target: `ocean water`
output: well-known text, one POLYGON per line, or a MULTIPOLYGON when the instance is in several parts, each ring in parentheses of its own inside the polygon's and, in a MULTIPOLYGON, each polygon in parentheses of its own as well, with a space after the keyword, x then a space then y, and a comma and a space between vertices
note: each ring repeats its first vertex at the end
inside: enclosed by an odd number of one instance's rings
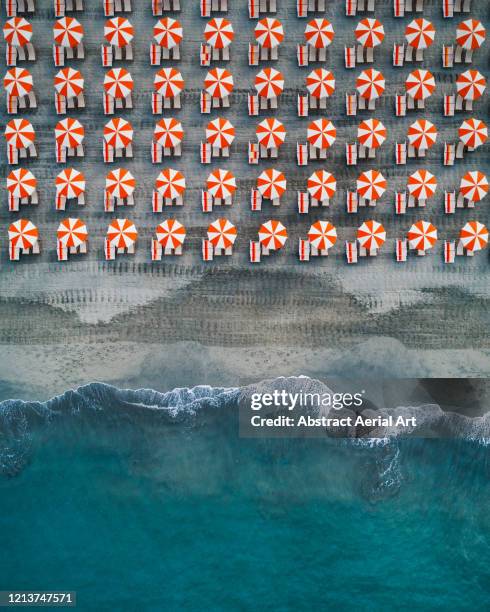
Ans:
POLYGON ((3 402, 0 407, 0 589, 76 590, 79 610, 213 610, 224 611, 273 610, 487 610, 490 602, 490 447, 484 437, 460 435, 458 439, 387 438, 378 440, 312 439, 239 439, 236 418, 241 389, 198 388, 163 394, 147 390, 129 392, 95 383, 46 403, 3 402))

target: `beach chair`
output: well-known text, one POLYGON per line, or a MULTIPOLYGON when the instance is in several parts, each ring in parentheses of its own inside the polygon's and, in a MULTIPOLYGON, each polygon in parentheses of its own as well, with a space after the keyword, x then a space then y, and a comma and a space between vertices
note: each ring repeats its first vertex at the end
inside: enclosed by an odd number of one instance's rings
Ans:
POLYGON ((309 58, 308 45, 301 44, 297 46, 297 56, 298 66, 303 67, 308 66, 309 62, 309 58))
POLYGON ((347 191, 346 196, 346 207, 347 213, 352 214, 357 213, 358 211, 358 197, 357 192, 347 191))
POLYGON ((346 93, 346 112, 347 116, 355 116, 357 113, 357 95, 354 93, 346 93))
POLYGON ((260 49, 259 45, 251 43, 249 43, 248 50, 248 60, 249 66, 259 66, 260 49))
POLYGON ((347 262, 349 264, 354 264, 358 262, 358 248, 356 240, 352 242, 346 241, 345 245, 347 262))
POLYGON ((447 264, 454 263, 455 259, 456 252, 456 248, 455 241, 444 241, 444 262, 447 264))
POLYGON ((396 262, 407 262, 408 242, 406 239, 396 239, 396 245, 395 249, 396 253, 396 262))
POLYGON ((210 240, 204 239, 202 239, 202 257, 203 261, 213 261, 214 257, 214 251, 213 246, 210 240))
POLYGON ((358 164, 357 163, 357 156, 358 152, 357 149, 357 145, 354 143, 347 143, 346 146, 346 164, 349 166, 358 164))
POLYGON ((456 210, 456 195, 454 191, 451 192, 445 191, 444 196, 444 209, 446 214, 454 214, 456 210))
POLYGON ((455 145, 451 143, 445 143, 444 146, 444 153, 443 164, 446 166, 450 166, 454 165, 455 159, 455 145))
POLYGON ((306 192, 298 192, 297 195, 298 212, 301 214, 307 214, 309 210, 309 194, 306 192))
POLYGON ((443 45, 442 50, 442 64, 444 68, 452 68, 454 65, 454 47, 451 45, 443 45))
POLYGON ((261 255, 260 242, 252 241, 250 241, 249 246, 249 254, 250 262, 253 263, 257 263, 261 261, 261 255))
POLYGON ((396 95, 395 96, 395 114, 397 117, 401 117, 406 116, 407 104, 407 98, 406 94, 398 94, 396 95))
POLYGON ((247 97, 248 103, 248 112, 249 116, 255 116, 259 115, 259 102, 258 95, 256 94, 249 93, 247 97))
POLYGON ((306 166, 308 163, 308 148, 307 144, 297 143, 297 162, 298 166, 306 166))
POLYGON ((261 210, 262 202, 262 197, 260 193, 257 189, 252 189, 251 192, 251 210, 254 211, 259 211, 261 210))
POLYGON ((397 67, 401 67, 404 65, 405 51, 405 45, 403 44, 394 44, 393 51, 393 66, 397 67))
POLYGON ((399 215, 407 213, 406 212, 406 208, 407 204, 406 199, 406 192, 396 192, 395 195, 395 214, 399 215))
POLYGON ((300 261, 309 261, 310 259, 310 244, 308 240, 302 239, 300 237, 299 242, 299 246, 298 250, 299 258, 300 261))
POLYGON ((307 117, 309 113, 309 99, 308 95, 306 95, 298 94, 297 101, 297 113, 299 117, 307 117))
POLYGON ((356 51, 355 47, 351 47, 345 46, 344 53, 345 67, 351 69, 349 68, 354 68, 356 65, 356 51))
POLYGON ((209 191, 203 190, 201 192, 201 203, 202 211, 206 213, 208 212, 212 212, 213 208, 213 199, 209 191))
POLYGON ((395 146, 395 161, 396 165, 405 165, 407 160, 407 147, 406 143, 396 143, 395 146))

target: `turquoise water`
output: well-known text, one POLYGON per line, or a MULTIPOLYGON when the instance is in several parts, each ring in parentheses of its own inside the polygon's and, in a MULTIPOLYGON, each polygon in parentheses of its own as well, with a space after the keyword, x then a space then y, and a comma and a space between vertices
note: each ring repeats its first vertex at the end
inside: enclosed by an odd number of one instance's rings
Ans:
POLYGON ((490 450, 482 442, 465 440, 399 440, 371 446, 344 440, 244 440, 237 437, 235 397, 221 394, 198 411, 158 411, 97 392, 97 399, 69 395, 55 405, 5 405, 4 410, 0 486, 0 589, 76 590, 80 610, 328 610, 483 610, 490 603, 490 450))

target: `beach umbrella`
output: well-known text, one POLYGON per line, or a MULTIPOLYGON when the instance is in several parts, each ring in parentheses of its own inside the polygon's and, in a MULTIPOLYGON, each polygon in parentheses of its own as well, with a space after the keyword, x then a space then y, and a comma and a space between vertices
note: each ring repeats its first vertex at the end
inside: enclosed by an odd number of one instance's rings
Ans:
POLYGON ((307 181, 307 190, 311 197, 320 201, 324 201, 333 197, 336 191, 337 185, 336 179, 331 173, 324 170, 317 170, 311 174, 307 181))
POLYGON ((55 127, 55 138, 58 146, 66 148, 76 148, 84 141, 85 131, 83 126, 78 119, 66 118, 57 123, 55 127))
POLYGON ((286 179, 283 173, 273 168, 271 168, 263 171, 257 179, 257 189, 264 198, 273 200, 281 197, 285 193, 287 185, 286 179))
POLYGON ((212 197, 221 199, 230 198, 237 189, 235 176, 228 170, 219 168, 212 171, 209 175, 206 182, 207 190, 211 195, 212 197))
POLYGON ((36 136, 35 130, 30 122, 23 118, 17 118, 9 121, 6 126, 4 133, 8 145, 18 149, 26 148, 35 142, 36 136))
POLYGON ((233 27, 230 21, 221 17, 209 19, 204 30, 204 37, 207 43, 216 49, 223 49, 229 46, 234 38, 234 32, 233 27))
POLYGON ((407 234, 407 238, 409 242, 409 247, 412 249, 425 251, 433 247, 437 241, 437 228, 431 223, 427 221, 419 220, 411 226, 407 234))
POLYGON ((204 88, 209 95, 214 98, 223 98, 229 96, 233 90, 234 84, 233 76, 228 70, 221 68, 212 68, 207 74, 204 80, 204 88))
POLYGON ((331 146, 336 141, 336 129, 334 125, 331 121, 324 118, 313 120, 308 126, 307 131, 307 141, 313 146, 320 149, 325 149, 331 146))
POLYGON ((487 246, 489 238, 489 233, 487 227, 478 221, 468 221, 460 231, 459 238, 464 248, 471 252, 475 252, 481 250, 487 246))
POLYGON ((357 180, 357 191, 360 197, 364 198, 370 201, 375 201, 381 198, 385 192, 387 187, 387 181, 381 172, 377 170, 369 170, 360 174, 357 180))
POLYGON ((268 220, 260 226, 258 233, 259 241, 263 248, 271 250, 280 250, 285 244, 288 237, 287 231, 284 225, 279 220, 268 220))
POLYGON ((103 133, 104 139, 108 146, 118 149, 124 148, 131 144, 133 140, 133 128, 130 122, 124 119, 118 117, 110 120, 104 127, 104 131, 103 133))
POLYGON ((183 30, 180 22, 170 17, 165 17, 159 20, 158 20, 153 29, 153 35, 157 44, 162 47, 169 50, 179 45, 183 38, 183 30))
POLYGON ((53 35, 55 43, 61 47, 70 48, 75 48, 82 42, 84 35, 84 28, 78 20, 72 17, 65 16, 55 22, 53 29, 53 35))
POLYGON ((310 95, 316 98, 321 99, 329 97, 335 90, 335 77, 331 72, 323 68, 318 68, 310 72, 306 78, 306 87, 310 95))
POLYGON ((426 200, 434 195, 437 187, 437 179, 432 173, 424 169, 420 169, 411 174, 408 178, 407 183, 407 189, 410 195, 418 199, 426 200))
POLYGON ((418 119, 408 127, 407 137, 410 145, 418 149, 425 150, 433 146, 437 138, 437 129, 430 121, 423 119, 418 119))
POLYGON ((157 240, 163 248, 168 248, 175 249, 183 245, 186 237, 186 230, 183 224, 174 219, 167 219, 159 224, 156 229, 157 240))
POLYGON ((19 168, 14 170, 8 175, 6 180, 7 188, 12 197, 21 199, 23 198, 27 198, 33 195, 37 186, 37 180, 30 170, 23 168, 19 168))
POLYGON ((207 142, 211 144, 213 147, 217 147, 221 149, 229 147, 233 143, 235 136, 235 128, 228 119, 221 118, 217 118, 208 123, 205 133, 207 142))
POLYGON ((180 171, 170 168, 165 168, 158 176, 155 183, 155 186, 159 194, 164 198, 172 200, 183 195, 186 189, 186 181, 184 176, 180 171))
POLYGON ((86 224, 78 218, 66 218, 59 224, 57 232, 57 240, 66 248, 79 247, 87 241, 88 235, 86 224))
POLYGON ((285 142, 286 134, 286 130, 284 125, 278 120, 274 118, 266 118, 257 125, 256 134, 259 144, 268 149, 273 148, 277 148, 285 142))
POLYGON ((416 69, 409 74, 405 81, 405 88, 408 95, 415 100, 424 100, 434 93, 436 86, 434 76, 428 70, 422 69, 416 69))
POLYGON ((124 99, 133 91, 134 83, 131 74, 124 68, 114 68, 105 73, 103 85, 105 93, 116 99, 124 99))
POLYGON ((8 70, 4 78, 4 88, 9 96, 18 97, 23 97, 33 90, 33 79, 31 74, 27 69, 15 67, 8 70))
POLYGON ((322 49, 328 47, 333 41, 335 34, 332 24, 326 18, 316 18, 308 22, 304 33, 307 44, 317 49, 322 49))
POLYGON ((11 19, 7 20, 3 28, 4 37, 7 43, 16 47, 21 47, 27 44, 31 40, 33 32, 32 26, 24 17, 12 17, 11 19))
POLYGON ((107 42, 113 46, 121 48, 129 44, 134 39, 134 29, 129 20, 123 17, 114 17, 114 18, 107 20, 104 27, 104 36, 107 42))
POLYGON ((230 221, 224 218, 220 218, 210 224, 207 231, 208 239, 216 249, 225 249, 233 246, 237 236, 237 229, 230 221))
POLYGON ((356 88, 360 96, 368 100, 374 100, 380 97, 385 90, 385 79, 383 74, 379 71, 372 68, 368 68, 360 73, 356 80, 356 88))
POLYGON ((58 94, 67 98, 72 98, 78 96, 84 90, 84 79, 79 71, 69 67, 64 67, 54 76, 54 88, 58 94))
POLYGON ((479 171, 469 171, 461 178, 460 185, 460 193, 466 198, 472 202, 479 202, 485 197, 489 190, 489 184, 487 176, 483 173, 479 171))
POLYGON ((337 231, 334 225, 327 221, 320 220, 311 225, 307 235, 309 243, 315 248, 319 250, 324 250, 333 247, 337 240, 337 231))
POLYGON ((267 17, 258 21, 257 25, 255 27, 255 37, 260 46, 270 49, 277 47, 284 40, 284 30, 282 24, 278 19, 271 17, 267 17))
POLYGON ((482 96, 486 88, 486 78, 477 70, 469 69, 457 76, 456 85, 457 94, 462 98, 466 100, 476 100, 482 96))
POLYGON ((470 18, 470 19, 465 20, 458 25, 456 32, 456 41, 457 45, 467 50, 474 50, 480 48, 484 41, 486 36, 486 30, 482 23, 478 20, 470 18))
POLYGON ((367 220, 358 228, 356 236, 360 246, 368 250, 377 249, 383 245, 386 239, 386 232, 384 226, 375 220, 367 220))
POLYGON ((460 141, 466 146, 472 149, 475 149, 485 143, 488 137, 488 129, 486 124, 479 119, 471 118, 463 121, 458 131, 460 141))
POLYGON ((361 122, 358 127, 357 133, 357 137, 361 145, 362 145, 370 149, 375 149, 385 142, 387 135, 387 131, 383 123, 377 119, 371 118, 361 122))
POLYGON ((379 20, 372 18, 365 18, 360 21, 356 27, 354 32, 357 42, 364 47, 373 48, 381 43, 385 36, 384 28, 379 20))
POLYGON ((259 96, 268 99, 275 98, 280 95, 284 88, 284 77, 282 73, 275 69, 270 67, 261 70, 256 76, 254 86, 257 91, 259 96))
POLYGON ((107 238, 111 247, 120 248, 128 248, 135 244, 138 237, 138 233, 134 224, 130 219, 113 219, 109 225, 107 231, 107 238))
POLYGON ((133 194, 136 186, 136 180, 128 169, 119 168, 110 171, 106 176, 105 185, 105 189, 110 196, 120 199, 125 199, 133 194))
POLYGON ((408 24, 405 30, 405 37, 409 45, 418 50, 423 50, 428 48, 433 43, 435 36, 435 29, 432 23, 424 18, 416 18, 408 24))
POLYGON ((166 117, 157 122, 154 132, 154 141, 164 148, 173 148, 180 144, 183 140, 184 132, 181 122, 172 117, 166 117))
POLYGON ((77 198, 85 192, 86 185, 85 176, 80 172, 72 168, 65 168, 57 176, 55 180, 56 191, 58 196, 65 197, 68 199, 73 198, 77 198))
POLYGON ((166 67, 159 70, 154 77, 154 88, 156 92, 166 98, 173 98, 182 92, 184 88, 185 82, 180 71, 172 67, 166 67))
POLYGON ((10 225, 8 231, 8 237, 11 244, 14 248, 30 249, 34 247, 38 241, 39 235, 38 229, 30 220, 24 219, 19 219, 10 225))

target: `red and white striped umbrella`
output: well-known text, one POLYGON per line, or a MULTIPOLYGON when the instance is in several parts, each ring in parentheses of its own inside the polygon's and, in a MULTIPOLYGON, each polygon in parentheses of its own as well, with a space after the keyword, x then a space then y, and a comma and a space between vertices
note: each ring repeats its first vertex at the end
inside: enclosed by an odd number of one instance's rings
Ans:
POLYGON ((436 244, 438 236, 436 227, 431 223, 427 221, 419 220, 412 225, 408 231, 407 236, 409 243, 409 247, 412 249, 425 251, 431 248, 436 244))
POLYGON ((462 178, 460 182, 460 193, 466 198, 472 202, 479 202, 485 197, 489 190, 489 184, 487 176, 483 173, 479 171, 468 171, 462 178))
POLYGON ((54 76, 54 88, 58 94, 67 98, 72 98, 77 96, 84 91, 84 79, 82 75, 79 71, 69 67, 64 67, 54 76))
POLYGON ((205 133, 207 142, 211 144, 213 147, 217 147, 221 149, 229 147, 233 143, 235 136, 235 128, 228 119, 221 118, 217 118, 208 123, 205 133))
POLYGON ((15 67, 8 70, 4 78, 4 88, 9 96, 18 97, 23 97, 33 90, 33 79, 31 74, 27 69, 15 67))
POLYGON ((385 90, 385 79, 383 74, 379 71, 373 68, 369 68, 362 71, 356 80, 356 88, 360 96, 368 100, 374 100, 379 98, 385 90))
POLYGON ((124 119, 118 117, 110 120, 104 127, 104 139, 108 146, 118 149, 123 149, 132 143, 133 139, 133 127, 131 123, 124 119))
POLYGON ((334 125, 331 121, 324 118, 320 118, 311 122, 308 126, 307 131, 307 141, 313 146, 320 149, 325 149, 331 146, 336 141, 336 129, 334 125))
POLYGON ((30 249, 34 247, 38 241, 39 235, 38 229, 30 220, 24 219, 19 219, 10 225, 8 231, 8 237, 11 244, 14 248, 30 249))
POLYGON ((407 189, 410 195, 417 199, 425 200, 435 195, 437 187, 437 179, 432 173, 424 169, 420 169, 411 174, 408 178, 407 183, 407 189))
POLYGON ((165 67, 157 72, 154 79, 154 87, 155 91, 166 98, 173 98, 178 95, 184 90, 185 82, 180 71, 172 67, 165 67))
POLYGON ((434 76, 428 70, 422 69, 416 69, 409 74, 405 82, 405 88, 408 95, 412 98, 418 100, 424 100, 434 93, 436 86, 434 76))
POLYGON ((370 149, 375 149, 381 146, 385 142, 387 135, 387 131, 383 123, 377 119, 371 118, 361 122, 358 127, 357 133, 357 137, 361 145, 362 145, 370 149))
POLYGON ((336 193, 337 183, 333 174, 324 170, 317 170, 307 179, 307 190, 311 197, 320 201, 324 201, 333 197, 336 193))
POLYGON ((335 90, 335 77, 331 72, 323 68, 318 68, 309 73, 309 74, 306 78, 306 87, 310 95, 316 98, 321 99, 329 97, 335 90))
POLYGON ((407 137, 410 145, 418 149, 425 150, 433 146, 437 138, 437 130, 434 124, 427 120, 423 119, 418 119, 408 127, 407 137))
POLYGON ((369 170, 360 174, 357 180, 357 191, 360 197, 364 198, 370 201, 375 201, 381 198, 387 188, 387 181, 381 172, 377 170, 369 170))
POLYGON ((237 186, 235 176, 228 170, 219 168, 212 171, 209 175, 206 182, 207 190, 213 198, 225 199, 230 197, 235 193, 237 186))
POLYGON ((486 88, 486 79, 479 71, 470 69, 459 75, 456 80, 456 86, 457 94, 462 98, 466 100, 476 100, 482 96, 486 88))
POLYGON ((170 168, 165 168, 158 176, 155 183, 155 186, 159 194, 164 198, 170 199, 172 200, 183 195, 186 189, 186 181, 184 176, 180 171, 170 168))
POLYGON ((286 228, 279 220, 268 220, 259 227, 258 235, 260 244, 266 249, 273 250, 279 250, 285 245, 288 235, 286 228))
POLYGON ((60 46, 67 48, 75 48, 82 42, 84 35, 84 29, 81 23, 73 17, 65 16, 55 22, 53 29, 53 35, 55 43, 60 46))
POLYGON ((405 32, 405 37, 409 45, 419 50, 427 49, 433 42, 435 37, 435 28, 431 22, 423 18, 418 18, 411 21, 407 26, 405 32))
POLYGON ((33 33, 32 25, 23 17, 13 17, 4 24, 3 30, 4 38, 8 44, 17 47, 21 47, 27 44, 31 40, 33 33))
POLYGON ((133 194, 136 186, 136 180, 128 169, 118 168, 109 172, 106 178, 105 185, 105 189, 110 196, 120 199, 125 199, 133 194))
POLYGON ((55 180, 56 191, 58 196, 69 198, 77 198, 85 192, 86 185, 85 176, 80 172, 72 168, 65 168, 57 176, 55 180))
POLYGON ((85 131, 83 126, 78 119, 66 118, 57 123, 55 127, 55 138, 58 145, 65 148, 75 148, 82 144, 85 135, 85 131))
POLYGON ((86 225, 83 221, 78 218, 66 218, 59 224, 57 232, 57 239, 64 247, 69 248, 73 247, 77 248, 86 242, 88 238, 88 233, 86 225))
POLYGON ((220 218, 210 224, 207 231, 208 239, 212 244, 214 248, 221 249, 232 247, 235 242, 237 235, 237 229, 230 221, 224 218, 220 218))
POLYGON ((255 28, 255 37, 260 46, 270 49, 277 47, 284 40, 284 30, 282 24, 278 19, 271 17, 267 17, 258 21, 258 22, 255 28))
POLYGON ((304 33, 307 44, 317 49, 323 49, 329 46, 333 41, 335 34, 332 24, 326 18, 317 18, 308 22, 304 33))
POLYGON ((254 84, 259 96, 268 99, 276 98, 281 94, 284 88, 284 75, 276 69, 268 67, 268 68, 263 69, 256 75, 254 84))
POLYGON ((113 219, 109 225, 107 231, 107 237, 110 246, 117 248, 128 248, 135 244, 138 237, 138 233, 134 224, 130 219, 113 219))
POLYGON ((320 220, 312 224, 307 234, 309 243, 315 248, 322 250, 330 249, 337 242, 337 231, 334 225, 327 221, 320 220))
POLYGON ((183 30, 180 22, 170 17, 165 17, 159 20, 158 20, 154 27, 153 31, 154 39, 158 45, 166 49, 172 49, 181 43, 183 39, 183 30))
POLYGON ((107 42, 113 46, 121 48, 129 44, 134 39, 134 29, 129 20, 123 17, 114 17, 114 18, 107 20, 104 27, 104 36, 107 42))
POLYGON ((384 226, 375 220, 367 220, 358 228, 356 237, 360 246, 368 250, 380 248, 384 243, 386 239, 386 232, 384 226))
POLYGON ((157 239, 163 248, 168 248, 175 249, 183 245, 186 237, 186 230, 183 224, 174 219, 166 219, 156 227, 156 233, 157 239))
POLYGON ((233 75, 228 70, 221 68, 212 68, 207 74, 204 80, 204 87, 206 91, 211 97, 220 99, 229 96, 233 90, 234 84, 233 75))
POLYGON ((475 252, 483 249, 487 246, 489 239, 489 233, 487 227, 478 221, 468 221, 460 231, 459 238, 464 248, 471 252, 475 252))
POLYGON ((233 27, 230 21, 222 17, 218 17, 209 20, 206 25, 204 31, 204 37, 207 43, 216 49, 224 49, 230 45, 234 38, 234 32, 233 27))
POLYGON ((274 118, 266 118, 257 125, 256 132, 257 138, 260 145, 268 149, 281 147, 280 146, 284 143, 287 133, 284 125, 278 120, 274 118))
POLYGON ((281 197, 285 193, 287 186, 287 182, 283 173, 273 168, 271 168, 263 171, 257 179, 257 189, 264 198, 273 200, 281 197))
POLYGON ((180 144, 183 140, 184 132, 181 122, 171 117, 161 119, 156 125, 154 132, 154 140, 161 146, 165 148, 173 148, 180 144))
POLYGON ((467 50, 474 50, 480 48, 486 37, 486 30, 482 23, 478 20, 470 18, 470 19, 465 20, 458 25, 456 32, 456 41, 457 45, 467 50))
POLYGON ((354 34, 358 43, 364 47, 373 48, 381 44, 385 36, 384 28, 379 20, 372 18, 365 18, 360 21, 356 27, 354 34))
POLYGON ((33 195, 36 190, 37 184, 37 180, 30 170, 23 168, 19 168, 12 171, 8 176, 6 182, 9 193, 15 198, 27 198, 33 195))
POLYGON ((130 73, 124 68, 114 68, 105 73, 103 86, 106 93, 116 99, 124 99, 133 91, 134 87, 133 79, 130 73))
POLYGON ((466 146, 472 149, 475 149, 484 144, 488 137, 488 129, 486 124, 479 119, 471 118, 463 121, 458 131, 460 141, 466 146))
POLYGON ((35 142, 36 136, 35 130, 30 122, 23 118, 17 118, 9 121, 6 126, 4 133, 8 145, 18 149, 26 148, 35 142))

